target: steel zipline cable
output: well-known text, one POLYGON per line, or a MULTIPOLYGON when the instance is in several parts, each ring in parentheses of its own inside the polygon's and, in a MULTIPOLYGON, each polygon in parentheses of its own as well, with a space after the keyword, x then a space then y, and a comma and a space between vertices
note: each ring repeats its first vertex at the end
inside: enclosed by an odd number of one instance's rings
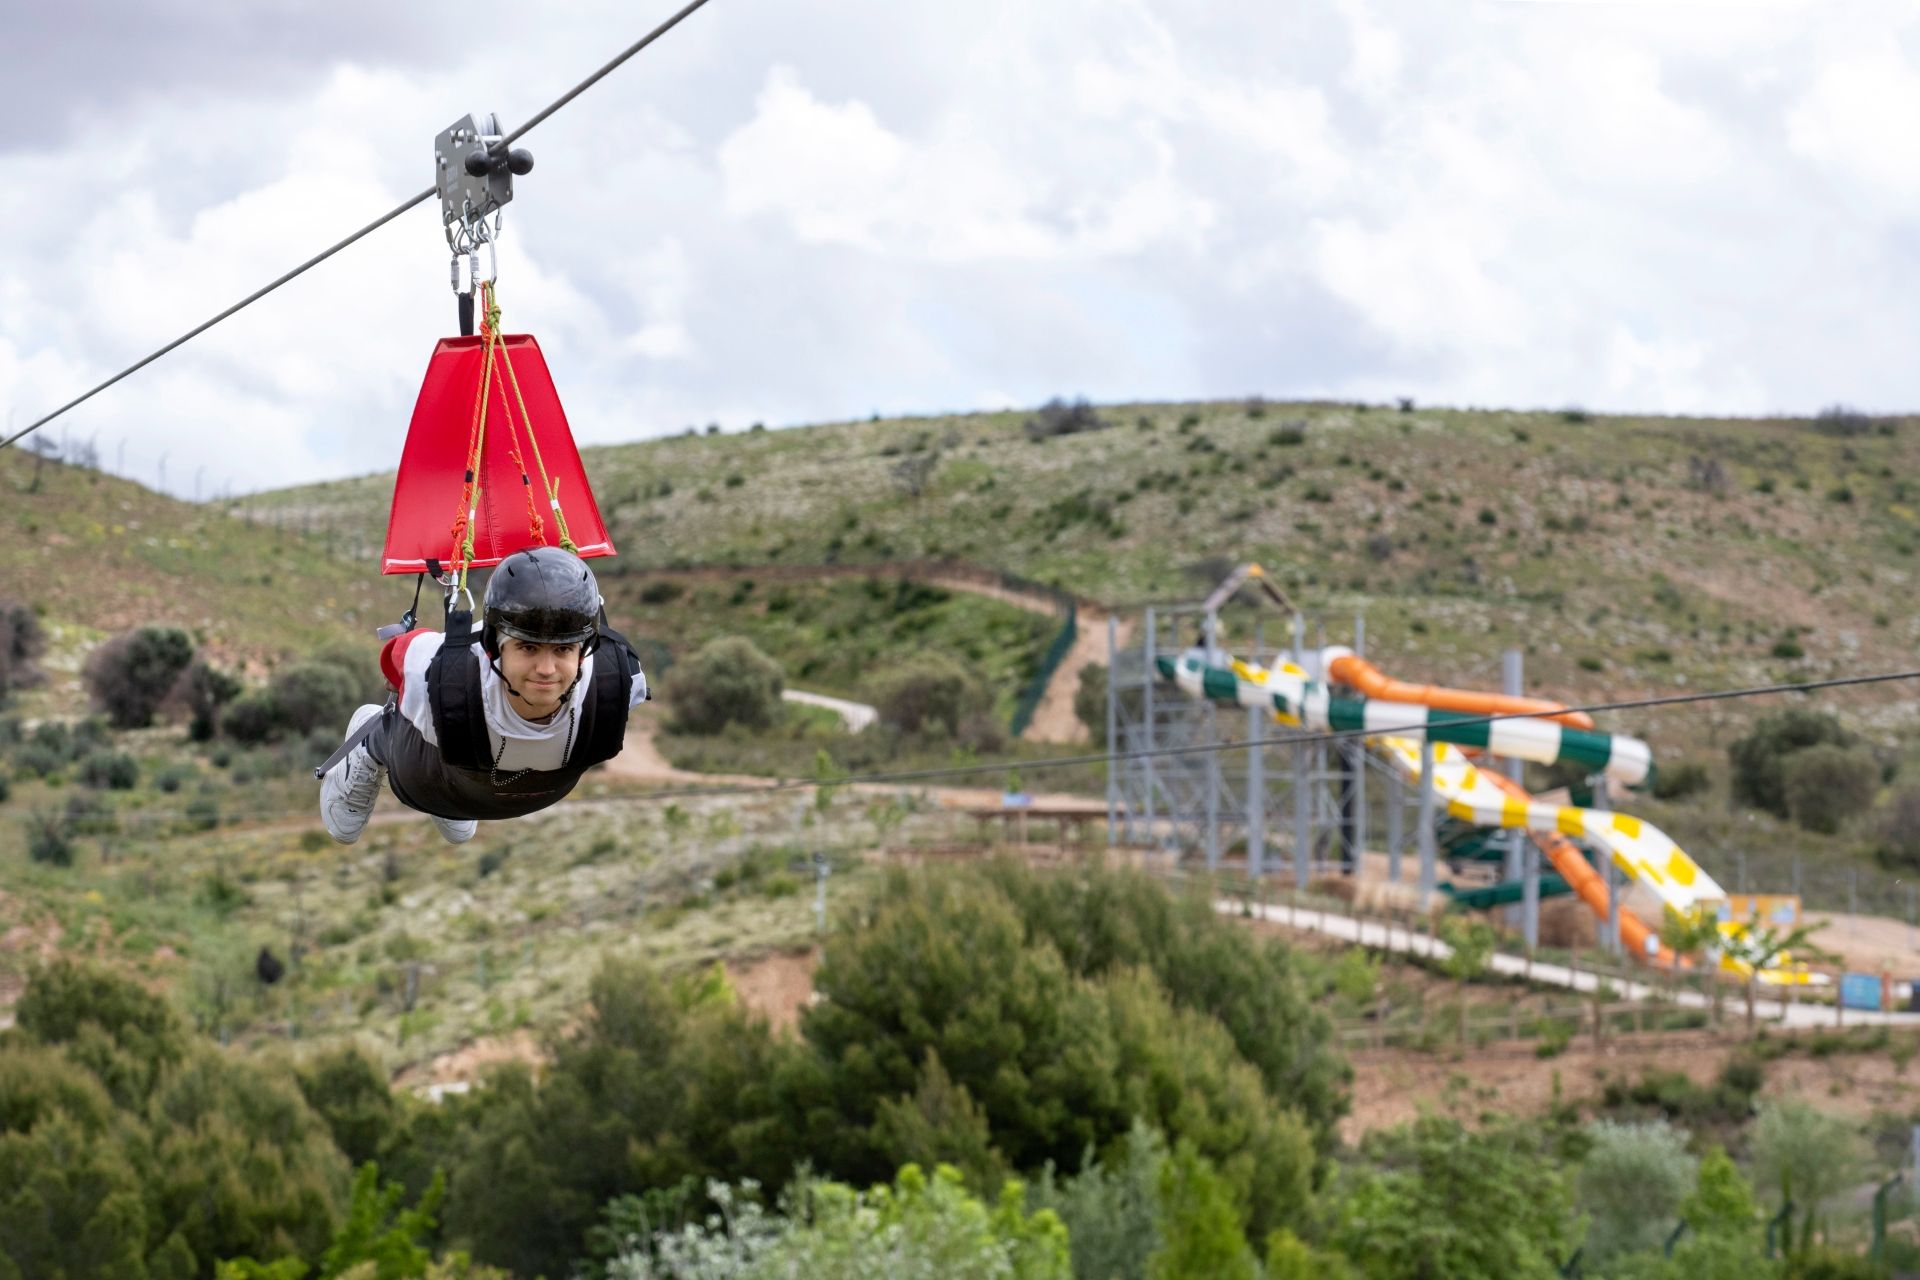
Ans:
MULTIPOLYGON (((219 313, 11 435, 0 440, 0 449, 6 448, 207 331, 437 194, 436 187, 428 187, 219 313)), ((502 151, 706 4, 708 0, 693 0, 493 145, 491 150, 502 151)))
MULTIPOLYGON (((690 786, 592 798, 594 804, 667 802, 682 799, 721 796, 747 797, 847 786, 888 786, 931 783, 1017 771, 1028 773, 1060 768, 1138 760, 1175 758, 1263 746, 1312 745, 1371 737, 1421 734, 1426 726, 1418 723, 1399 726, 1288 734, 1239 740, 1031 759, 1005 759, 995 762, 907 771, 854 774, 839 778, 769 779, 763 782, 690 786)), ((1793 693, 1807 694, 1834 689, 1920 680, 1920 669, 1889 672, 1568 706, 1562 710, 1592 714, 1661 708, 1793 693)), ((1505 713, 1449 720, 1450 728, 1540 718, 1530 713, 1505 713)), ((134 810, 116 816, 158 821, 192 816, 134 810)), ((257 820, 300 817, 307 810, 247 815, 257 820)), ((16 819, 27 822, 31 815, 19 814, 16 819)))

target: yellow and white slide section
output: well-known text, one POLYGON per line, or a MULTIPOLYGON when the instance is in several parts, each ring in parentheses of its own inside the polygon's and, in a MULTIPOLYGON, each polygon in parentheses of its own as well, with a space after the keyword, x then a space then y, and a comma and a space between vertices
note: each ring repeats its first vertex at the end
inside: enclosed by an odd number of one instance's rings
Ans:
MULTIPOLYGON (((1518 799, 1490 779, 1460 748, 1443 743, 1434 743, 1435 787, 1450 816, 1478 826, 1551 831, 1588 840, 1607 851, 1615 866, 1653 891, 1665 905, 1683 914, 1714 907, 1727 896, 1723 888, 1660 829, 1642 819, 1623 813, 1518 799)), ((1384 737, 1371 740, 1404 774, 1417 781, 1420 770, 1420 744, 1406 738, 1384 737)))

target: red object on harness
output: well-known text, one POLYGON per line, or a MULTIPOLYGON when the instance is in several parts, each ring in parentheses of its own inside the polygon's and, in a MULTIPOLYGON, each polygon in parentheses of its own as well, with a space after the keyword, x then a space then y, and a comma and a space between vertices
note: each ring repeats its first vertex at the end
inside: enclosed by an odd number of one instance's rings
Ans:
MULTIPOLYGON (((500 369, 487 390, 487 430, 481 454, 473 521, 474 551, 470 566, 489 566, 533 544, 559 545, 558 523, 549 516, 539 537, 529 516, 528 474, 538 510, 546 513, 551 505, 534 464, 535 443, 547 479, 559 482, 558 496, 579 556, 586 558, 616 554, 596 504, 548 367, 532 335, 503 334, 495 362, 512 361, 512 381, 500 369), (525 405, 524 420, 510 388, 516 382, 525 405), (515 432, 533 434, 534 440, 516 439, 515 432)), ((464 509, 465 468, 487 342, 484 335, 442 339, 435 348, 413 413, 396 480, 382 564, 382 574, 424 573, 429 558, 449 567, 460 559, 451 520, 464 509)))

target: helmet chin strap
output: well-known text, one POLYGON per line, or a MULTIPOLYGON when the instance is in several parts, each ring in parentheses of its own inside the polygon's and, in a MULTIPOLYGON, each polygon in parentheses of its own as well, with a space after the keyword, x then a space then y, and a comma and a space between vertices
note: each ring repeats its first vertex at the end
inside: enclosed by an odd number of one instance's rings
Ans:
MULTIPOLYGON (((488 662, 495 675, 511 696, 525 702, 525 696, 510 683, 504 674, 496 654, 487 654, 488 662)), ((584 660, 576 669, 576 675, 559 697, 556 708, 567 703, 580 680, 584 664, 584 660)))

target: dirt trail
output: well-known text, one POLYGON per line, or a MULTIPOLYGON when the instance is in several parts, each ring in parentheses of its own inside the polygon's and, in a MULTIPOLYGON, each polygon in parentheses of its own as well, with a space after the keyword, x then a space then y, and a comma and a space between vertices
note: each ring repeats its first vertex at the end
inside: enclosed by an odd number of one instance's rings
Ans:
MULTIPOLYGON (((763 789, 776 785, 776 780, 762 776, 701 773, 676 768, 660 751, 654 739, 660 729, 660 713, 649 707, 637 709, 631 719, 622 752, 605 765, 608 775, 651 785, 736 786, 749 789, 763 789)), ((893 795, 906 790, 922 793, 944 808, 1000 808, 1003 794, 998 788, 957 786, 953 787, 870 783, 852 785, 850 789, 864 794, 893 795)), ((1033 804, 1040 807, 1105 813, 1105 800, 1062 793, 1042 793, 1033 795, 1033 804)))

